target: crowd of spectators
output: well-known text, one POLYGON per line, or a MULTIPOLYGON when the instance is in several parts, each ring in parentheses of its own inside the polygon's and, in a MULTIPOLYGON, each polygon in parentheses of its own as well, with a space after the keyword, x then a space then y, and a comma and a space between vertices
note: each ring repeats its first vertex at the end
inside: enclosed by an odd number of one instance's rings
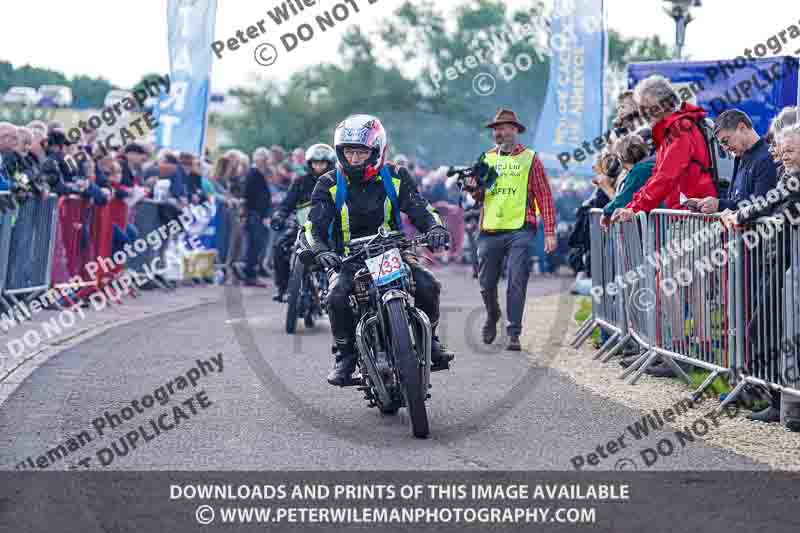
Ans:
MULTIPOLYGON (((648 213, 655 208, 686 210, 707 214, 717 213, 727 230, 740 232, 763 216, 780 217, 783 221, 800 219, 800 126, 798 107, 784 108, 773 120, 764 138, 756 132, 749 116, 741 110, 729 108, 710 122, 703 108, 679 100, 671 82, 660 76, 652 76, 641 81, 634 90, 623 93, 618 100, 615 136, 607 148, 596 157, 594 191, 579 209, 576 230, 571 243, 575 249, 575 264, 587 274, 576 282, 576 293, 589 289, 589 208, 603 208, 600 227, 607 231, 613 223, 628 221, 638 212, 648 213), (731 176, 715 176, 712 158, 716 150, 725 150, 734 160, 731 176)), ((777 355, 780 340, 793 333, 790 318, 797 295, 787 281, 795 278, 789 231, 783 231, 778 239, 757 244, 749 255, 751 262, 748 269, 761 288, 747 299, 745 313, 747 352, 755 365, 770 372, 779 366, 777 355), (778 309, 784 316, 767 318, 778 309)), ((771 390, 771 406, 750 415, 753 420, 775 422, 779 420, 780 390, 771 390)), ((676 303, 688 315, 703 317, 696 301, 676 303)), ((653 376, 670 377, 675 375, 673 368, 663 364, 647 371, 653 376)), ((620 362, 629 366, 638 356, 638 348, 620 362)), ((683 331, 683 318, 679 319, 675 331, 683 331)))

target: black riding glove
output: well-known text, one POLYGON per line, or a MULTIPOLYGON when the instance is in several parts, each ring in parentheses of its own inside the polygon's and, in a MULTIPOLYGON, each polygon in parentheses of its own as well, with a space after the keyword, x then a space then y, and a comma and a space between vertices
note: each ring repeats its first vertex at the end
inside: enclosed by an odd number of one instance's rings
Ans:
POLYGON ((450 243, 450 234, 444 226, 436 225, 428 233, 429 247, 434 251, 445 248, 450 243))
POLYGON ((336 253, 329 251, 323 251, 317 254, 316 259, 317 263, 321 265, 323 268, 328 269, 338 270, 342 265, 342 261, 340 257, 336 253))

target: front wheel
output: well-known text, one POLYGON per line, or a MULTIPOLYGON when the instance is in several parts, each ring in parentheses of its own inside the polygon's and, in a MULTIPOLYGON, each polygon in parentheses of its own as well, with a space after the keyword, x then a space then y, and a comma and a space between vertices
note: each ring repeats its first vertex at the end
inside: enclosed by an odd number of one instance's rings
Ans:
POLYGON ((288 292, 286 322, 286 330, 287 334, 294 334, 296 330, 299 309, 300 295, 302 287, 302 282, 305 271, 305 265, 300 261, 292 260, 293 267, 291 271, 291 275, 288 286, 288 292))
POLYGON ((390 332, 392 349, 395 363, 400 374, 401 386, 405 397, 413 434, 418 438, 428 438, 430 431, 425 402, 427 391, 423 390, 419 360, 411 340, 408 317, 405 307, 405 302, 401 299, 394 299, 387 303, 386 310, 390 332))

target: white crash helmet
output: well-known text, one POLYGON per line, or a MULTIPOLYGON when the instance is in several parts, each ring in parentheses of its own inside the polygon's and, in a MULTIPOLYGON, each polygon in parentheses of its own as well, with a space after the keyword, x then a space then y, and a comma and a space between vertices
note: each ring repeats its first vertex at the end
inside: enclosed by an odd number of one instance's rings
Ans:
POLYGON ((355 179, 372 178, 379 173, 384 163, 388 144, 387 134, 379 119, 370 115, 352 115, 340 123, 335 130, 334 139, 334 145, 340 169, 348 176, 355 179), (344 147, 364 147, 371 150, 370 156, 363 164, 356 166, 350 165, 344 155, 344 147))
POLYGON ((335 167, 337 159, 335 150, 329 145, 323 143, 319 143, 313 145, 306 150, 305 155, 305 162, 309 171, 313 173, 311 165, 312 161, 324 161, 328 163, 328 168, 326 172, 331 170, 335 167))

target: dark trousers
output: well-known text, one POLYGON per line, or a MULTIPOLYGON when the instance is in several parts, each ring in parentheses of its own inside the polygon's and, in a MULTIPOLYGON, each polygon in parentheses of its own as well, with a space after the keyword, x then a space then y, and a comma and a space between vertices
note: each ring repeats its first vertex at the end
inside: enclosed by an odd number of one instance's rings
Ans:
POLYGON ((504 259, 508 256, 508 279, 506 296, 507 314, 508 325, 507 330, 509 336, 520 336, 522 329, 522 320, 535 243, 535 229, 528 227, 519 230, 494 233, 481 233, 478 240, 479 270, 479 280, 481 291, 496 296, 500 276, 503 269, 504 259))
POLYGON ((273 259, 275 284, 277 289, 284 292, 287 290, 290 274, 290 261, 294 243, 297 237, 298 228, 297 225, 290 225, 287 229, 278 235, 273 248, 273 259))
POLYGON ((264 225, 262 216, 255 211, 248 212, 245 226, 248 242, 246 261, 245 274, 247 279, 252 280, 256 278, 258 271, 259 263, 259 259, 267 241, 268 235, 268 228, 264 225))
MULTIPOLYGON (((328 314, 334 339, 341 353, 352 353, 355 349, 353 344, 355 335, 356 318, 349 304, 349 297, 353 291, 355 274, 359 266, 344 266, 338 274, 333 274, 330 279, 330 287, 327 299, 328 314)), ((434 328, 438 325, 441 284, 428 269, 421 265, 415 257, 407 255, 403 258, 409 266, 416 286, 414 298, 415 306, 426 314, 434 328)))

